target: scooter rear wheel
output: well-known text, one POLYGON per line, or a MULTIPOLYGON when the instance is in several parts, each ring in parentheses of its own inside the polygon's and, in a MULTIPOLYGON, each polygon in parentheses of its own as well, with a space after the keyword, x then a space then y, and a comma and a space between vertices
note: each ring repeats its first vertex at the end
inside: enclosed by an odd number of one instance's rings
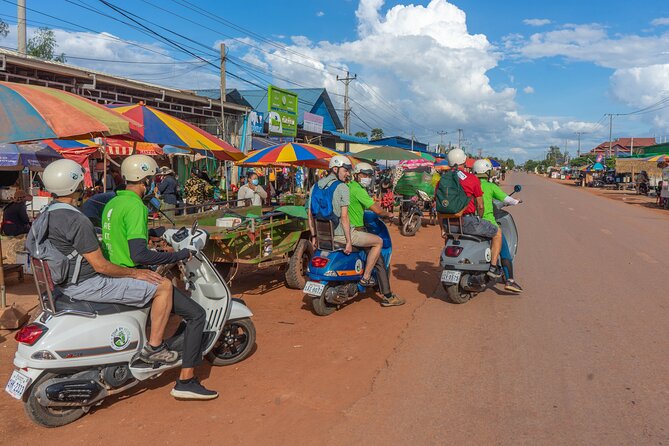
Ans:
POLYGON ((327 316, 331 314, 336 311, 336 306, 327 303, 325 299, 325 291, 320 297, 312 297, 312 308, 315 314, 322 316, 327 316))
POLYGON ((37 398, 36 392, 40 385, 53 378, 67 376, 48 373, 43 375, 31 386, 30 391, 24 405, 25 412, 32 421, 42 426, 50 428, 58 427, 72 423, 84 415, 86 411, 81 407, 48 407, 41 404, 37 398))
POLYGON ((465 291, 460 288, 459 284, 455 284, 449 285, 442 283, 445 291, 447 292, 448 298, 452 303, 459 304, 463 304, 467 302, 471 299, 472 295, 470 292, 465 291))

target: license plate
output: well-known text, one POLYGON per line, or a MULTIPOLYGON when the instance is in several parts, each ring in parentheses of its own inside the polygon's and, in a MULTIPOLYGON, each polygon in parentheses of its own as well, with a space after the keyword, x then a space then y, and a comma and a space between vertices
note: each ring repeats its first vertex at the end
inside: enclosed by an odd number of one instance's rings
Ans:
POLYGON ((6 392, 10 394, 13 398, 20 399, 30 383, 31 379, 17 371, 14 371, 11 376, 5 388, 6 392))
POLYGON ((321 296, 325 288, 325 285, 320 283, 308 281, 303 289, 303 293, 315 296, 321 296))
POLYGON ((442 272, 441 281, 444 283, 459 283, 461 275, 461 271, 445 270, 442 272))

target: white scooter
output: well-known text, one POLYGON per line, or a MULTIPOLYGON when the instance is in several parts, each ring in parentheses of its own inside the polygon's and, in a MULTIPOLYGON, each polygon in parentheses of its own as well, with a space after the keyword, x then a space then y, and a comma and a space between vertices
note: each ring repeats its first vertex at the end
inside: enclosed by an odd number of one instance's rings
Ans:
MULTIPOLYGON (((73 422, 88 412, 91 407, 101 404, 106 397, 122 392, 150 378, 155 378, 166 371, 180 367, 181 360, 173 364, 148 364, 139 359, 139 354, 147 340, 146 331, 149 309, 112 304, 103 304, 72 300, 58 292, 51 282, 47 265, 33 258, 33 268, 42 310, 35 321, 23 327, 15 336, 19 344, 14 360, 15 368, 5 390, 15 398, 23 401, 27 415, 36 423, 48 427, 57 427, 73 422)), ((183 281, 192 298, 206 310, 206 322, 202 342, 202 353, 215 365, 227 365, 239 362, 250 354, 255 344, 255 329, 251 319, 252 313, 241 300, 232 299, 229 288, 210 261, 202 252, 209 234, 197 227, 197 221, 191 229, 167 229, 163 237, 176 251, 186 248, 195 252, 189 261, 179 263, 183 281)), ((172 350, 182 351, 184 322, 174 336, 165 341, 172 350)))

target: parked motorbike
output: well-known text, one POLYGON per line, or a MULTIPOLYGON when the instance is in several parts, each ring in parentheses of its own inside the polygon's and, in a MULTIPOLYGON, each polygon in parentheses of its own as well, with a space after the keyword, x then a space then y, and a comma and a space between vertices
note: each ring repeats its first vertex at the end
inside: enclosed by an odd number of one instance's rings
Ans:
MULTIPOLYGON (((310 297, 314 313, 321 316, 330 315, 342 305, 352 300, 366 288, 358 283, 362 279, 367 258, 367 251, 354 248, 353 252, 347 256, 343 251, 344 246, 334 242, 334 232, 330 221, 315 221, 318 246, 309 264, 307 275, 308 280, 303 291, 310 297)), ((392 249, 392 242, 386 225, 374 212, 366 211, 364 215, 365 230, 382 238, 383 244, 381 255, 372 276, 379 284, 379 280, 387 280, 387 275, 377 275, 377 268, 384 268, 388 272, 392 249)))
POLYGON ((431 224, 436 224, 436 210, 433 204, 433 200, 428 194, 421 190, 417 190, 415 195, 409 199, 403 199, 400 208, 399 227, 401 235, 408 236, 413 236, 417 233, 421 226, 424 215, 424 211, 428 213, 429 218, 428 222, 431 224))
MULTIPOLYGON (((456 222, 452 220, 445 221, 447 239, 441 255, 440 263, 443 269, 441 277, 441 282, 451 302, 458 304, 465 303, 491 285, 495 284, 497 280, 489 277, 487 273, 490 267, 491 257, 491 243, 490 239, 468 234, 461 234, 461 219, 456 222)), ((512 215, 503 209, 503 202, 495 201, 495 217, 507 241, 512 258, 516 256, 518 244, 518 232, 512 215)), ((520 192, 522 186, 516 185, 513 193, 520 192)))
MULTIPOLYGON (((35 321, 23 327, 17 334, 18 348, 14 360, 15 369, 5 389, 15 399, 23 401, 27 415, 36 423, 48 427, 57 427, 73 422, 111 395, 117 394, 181 365, 181 359, 172 364, 147 364, 138 357, 146 341, 147 324, 150 307, 140 308, 115 304, 104 304, 71 299, 63 295, 53 286, 46 263, 33 258, 33 268, 42 310, 35 321)), ((206 310, 206 323, 202 341, 202 351, 209 361, 218 366, 234 364, 246 358, 251 352, 255 343, 255 329, 251 319, 252 313, 241 300, 233 299, 227 285, 211 262, 202 252, 209 235, 195 223, 192 228, 168 229, 162 237, 176 250, 187 248, 195 252, 190 260, 177 264, 190 297, 206 310)), ((171 350, 182 351, 185 323, 183 322, 174 335, 165 341, 171 350)))

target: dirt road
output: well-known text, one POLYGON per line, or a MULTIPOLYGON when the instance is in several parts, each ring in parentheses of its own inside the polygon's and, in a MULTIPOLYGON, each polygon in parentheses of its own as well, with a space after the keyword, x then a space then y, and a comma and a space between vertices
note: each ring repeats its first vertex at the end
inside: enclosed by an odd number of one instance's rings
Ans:
MULTIPOLYGON (((235 285, 255 313, 259 347, 252 357, 235 367, 203 369, 204 382, 222 393, 219 399, 206 403, 177 403, 168 394, 174 375, 165 376, 126 396, 108 401, 78 422, 52 431, 29 424, 18 403, 3 394, 0 399, 0 444, 136 444, 142 442, 164 444, 494 444, 665 444, 669 441, 669 294, 666 290, 669 216, 593 195, 531 175, 516 174, 506 184, 520 183, 525 203, 512 210, 521 233, 517 277, 527 291, 519 298, 491 289, 463 306, 448 304, 438 282, 438 229, 423 227, 416 238, 403 238, 393 230, 395 246, 393 275, 396 291, 407 298, 407 306, 383 309, 373 299, 364 299, 324 319, 311 314, 303 303, 301 293, 280 288, 265 290, 258 285, 281 277, 273 272, 245 276, 235 285)), ((11 337, 0 344, 0 378, 7 379, 15 346, 11 337)))

